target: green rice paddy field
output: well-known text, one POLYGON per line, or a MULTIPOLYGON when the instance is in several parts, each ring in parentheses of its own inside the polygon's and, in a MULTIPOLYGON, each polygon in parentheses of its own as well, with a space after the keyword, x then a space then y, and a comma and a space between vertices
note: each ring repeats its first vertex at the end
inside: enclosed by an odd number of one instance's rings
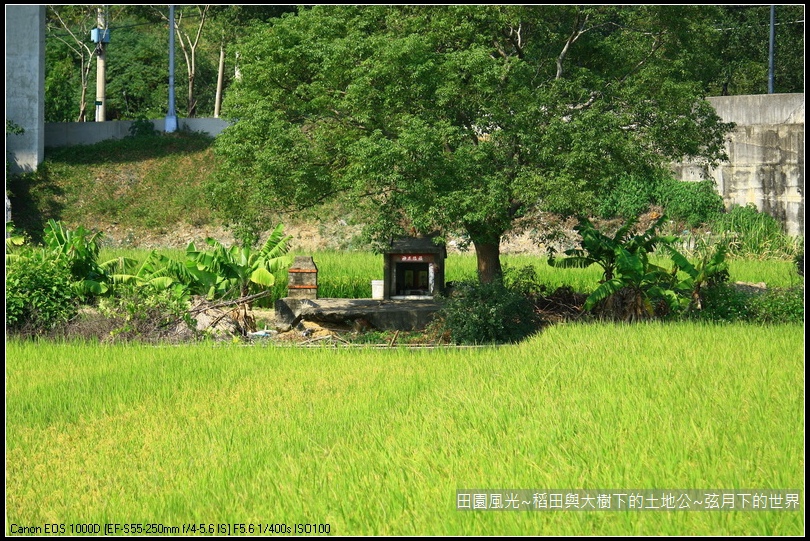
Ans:
MULTIPOLYGON (((296 253, 292 255, 312 255, 318 269, 319 296, 327 298, 371 298, 371 280, 383 279, 383 259, 381 255, 360 251, 339 252, 335 251, 324 251, 315 253, 296 253)), ((551 291, 562 286, 568 286, 579 292, 589 293, 597 287, 603 271, 597 264, 584 269, 572 268, 552 268, 547 263, 547 257, 543 255, 515 254, 504 254, 501 259, 506 271, 518 271, 532 266, 538 282, 544 285, 551 291)), ((755 260, 745 259, 729 259, 730 281, 764 282, 770 287, 790 287, 802 284, 803 280, 797 273, 793 261, 776 259, 755 260)), ((446 260, 446 281, 474 280, 476 276, 476 261, 474 253, 468 251, 463 253, 451 253, 446 260)), ((100 262, 124 256, 142 262, 149 252, 142 249, 104 249, 100 256, 100 262)), ((286 297, 287 271, 282 270, 276 278, 275 298, 286 297)), ((185 252, 181 250, 164 250, 160 253, 180 262, 185 261, 185 252)), ((671 260, 667 257, 653 256, 654 262, 667 268, 671 268, 671 260)))
POLYGON ((45 524, 69 534, 104 532, 106 523, 119 525, 112 533, 179 535, 230 531, 238 534, 319 533, 333 535, 804 535, 804 330, 802 325, 765 326, 649 323, 632 325, 558 324, 520 344, 500 347, 423 349, 317 348, 201 344, 173 346, 6 342, 6 533, 44 533, 45 524), (558 490, 722 489, 740 491, 787 489, 799 494, 799 510, 655 511, 464 511, 457 508, 460 489, 547 492, 558 490))

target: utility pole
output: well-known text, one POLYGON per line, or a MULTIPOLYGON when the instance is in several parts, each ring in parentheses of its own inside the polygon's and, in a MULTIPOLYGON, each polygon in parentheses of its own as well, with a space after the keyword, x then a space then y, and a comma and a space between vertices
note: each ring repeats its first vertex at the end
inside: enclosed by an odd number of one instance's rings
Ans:
POLYGON ((105 52, 106 44, 109 40, 109 36, 106 19, 106 10, 107 6, 98 7, 96 40, 97 66, 97 77, 96 98, 95 102, 96 108, 95 122, 102 122, 106 120, 106 50, 105 52))
POLYGON ((177 119, 175 109, 174 69, 174 41, 175 29, 174 14, 175 6, 170 4, 169 9, 169 99, 168 110, 165 122, 165 133, 174 133, 177 129, 177 119))
POLYGON ((768 94, 773 94, 774 90, 774 61, 775 39, 775 5, 770 5, 770 28, 769 51, 769 69, 768 90, 768 94))

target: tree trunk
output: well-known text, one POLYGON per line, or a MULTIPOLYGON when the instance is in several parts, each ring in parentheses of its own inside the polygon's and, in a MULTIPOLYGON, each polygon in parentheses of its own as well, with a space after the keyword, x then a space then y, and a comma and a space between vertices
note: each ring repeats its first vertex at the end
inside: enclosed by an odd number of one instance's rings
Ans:
POLYGON ((491 283, 497 278, 502 277, 502 269, 500 259, 500 239, 493 241, 485 242, 473 240, 476 252, 478 277, 480 283, 491 283))
POLYGON ((77 122, 86 122, 86 101, 87 87, 83 84, 81 91, 80 101, 79 106, 80 108, 78 117, 77 122))
POLYGON ((188 77, 188 118, 196 118, 196 100, 194 96, 194 81, 195 75, 193 71, 191 71, 188 77))

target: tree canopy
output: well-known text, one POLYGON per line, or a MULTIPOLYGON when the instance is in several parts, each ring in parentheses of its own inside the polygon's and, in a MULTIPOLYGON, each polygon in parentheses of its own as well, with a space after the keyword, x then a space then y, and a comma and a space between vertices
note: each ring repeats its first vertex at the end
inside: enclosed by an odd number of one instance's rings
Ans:
MULTIPOLYGON (((167 112, 168 57, 167 6, 118 5, 107 6, 106 19, 113 36, 105 49, 107 72, 107 119, 159 118, 167 112)), ((737 95, 766 93, 768 89, 770 5, 700 5, 683 12, 684 17, 698 17, 712 30, 690 44, 705 51, 693 65, 708 95, 737 95)), ((287 12, 296 12, 296 6, 276 5, 176 6, 176 22, 190 35, 202 26, 193 69, 194 103, 190 104, 184 98, 178 101, 178 114, 187 115, 189 105, 196 105, 196 114, 203 117, 219 110, 216 89, 221 79, 223 94, 228 92, 239 51, 236 46, 221 58, 221 47, 231 45, 247 34, 287 12), (207 16, 203 26, 198 13, 207 7, 207 16), (220 73, 216 67, 223 64, 225 68, 220 73)), ((49 5, 47 11, 45 116, 48 122, 87 120, 85 105, 92 103, 96 75, 94 45, 90 40, 90 28, 97 25, 98 5, 49 5)), ((775 6, 775 41, 774 92, 804 92, 804 4, 775 6)), ((189 67, 181 47, 177 42, 175 64, 177 84, 188 83, 189 67)))
POLYGON ((233 84, 223 104, 224 115, 237 121, 217 138, 216 149, 223 163, 214 192, 218 204, 235 222, 258 223, 266 211, 310 206, 341 196, 363 215, 372 236, 380 241, 408 231, 465 234, 477 250, 479 279, 489 281, 500 273, 500 240, 521 216, 538 209, 568 214, 586 213, 621 175, 633 175, 655 182, 674 160, 689 159, 715 164, 724 158, 724 136, 727 130, 701 92, 701 47, 696 45, 712 31, 693 7, 683 6, 320 6, 303 9, 240 43, 240 79, 233 84))

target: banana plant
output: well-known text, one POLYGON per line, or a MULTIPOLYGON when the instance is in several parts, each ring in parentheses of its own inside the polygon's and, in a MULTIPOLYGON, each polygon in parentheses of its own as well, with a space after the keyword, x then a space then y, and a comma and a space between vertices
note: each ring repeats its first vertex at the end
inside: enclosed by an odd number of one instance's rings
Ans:
POLYGON ((556 259, 552 253, 548 260, 550 266, 558 268, 584 268, 594 264, 599 265, 603 270, 602 282, 613 280, 616 274, 618 264, 618 254, 624 251, 630 254, 635 254, 646 260, 648 254, 654 252, 658 244, 668 244, 674 241, 675 237, 661 236, 656 233, 657 228, 667 219, 662 215, 642 233, 633 234, 634 227, 637 223, 637 219, 631 219, 618 229, 612 237, 607 235, 596 229, 592 222, 585 217, 580 217, 578 225, 574 227, 581 237, 580 248, 573 248, 565 251, 566 258, 556 259))
POLYGON ((704 250, 699 260, 694 265, 672 246, 666 246, 676 270, 686 273, 687 277, 677 285, 677 289, 688 292, 689 298, 689 304, 687 310, 699 310, 703 308, 701 291, 704 287, 727 281, 729 277, 726 255, 728 251, 728 244, 719 242, 712 251, 704 250))
POLYGON ((656 316, 664 305, 669 312, 678 311, 681 307, 681 300, 674 286, 673 273, 662 267, 650 263, 643 253, 632 253, 621 246, 615 250, 616 276, 601 283, 587 298, 584 306, 584 310, 591 310, 600 305, 607 312, 611 312, 614 317, 625 320, 648 319, 656 316))
POLYGON ((19 234, 15 229, 11 222, 6 222, 6 245, 7 257, 9 254, 7 253, 17 247, 23 246, 26 240, 24 235, 19 234))
POLYGON ((111 275, 114 284, 130 284, 140 287, 149 287, 159 292, 176 286, 184 287, 189 280, 184 266, 163 255, 159 254, 156 250, 152 250, 142 263, 138 264, 135 260, 125 258, 108 262, 109 267, 120 271, 111 275))
POLYGON ((99 242, 103 235, 100 231, 93 233, 80 226, 74 231, 69 230, 60 222, 50 219, 46 225, 43 238, 46 250, 58 257, 66 260, 74 280, 71 287, 80 296, 103 295, 109 291, 109 277, 102 265, 98 264, 99 242))
POLYGON ((291 257, 287 255, 290 237, 283 234, 283 225, 279 224, 258 250, 254 250, 248 245, 227 247, 215 239, 207 238, 206 242, 213 250, 198 250, 192 242, 186 250, 186 269, 189 275, 193 277, 198 292, 204 294, 210 299, 220 299, 237 295, 241 298, 249 296, 252 287, 269 288, 275 284, 275 274, 290 265, 291 257))
POLYGON ((590 220, 582 216, 575 228, 581 236, 580 247, 565 251, 567 258, 555 259, 552 253, 549 259, 549 266, 561 268, 583 268, 595 264, 603 268, 603 277, 598 286, 586 300, 584 309, 589 311, 598 308, 604 314, 610 314, 615 318, 627 320, 651 318, 664 311, 673 312, 681 308, 682 300, 675 287, 677 268, 671 272, 650 262, 649 257, 659 245, 668 246, 678 238, 671 236, 663 236, 655 233, 667 218, 662 215, 641 233, 634 233, 637 219, 630 219, 610 237, 596 229, 590 220))

